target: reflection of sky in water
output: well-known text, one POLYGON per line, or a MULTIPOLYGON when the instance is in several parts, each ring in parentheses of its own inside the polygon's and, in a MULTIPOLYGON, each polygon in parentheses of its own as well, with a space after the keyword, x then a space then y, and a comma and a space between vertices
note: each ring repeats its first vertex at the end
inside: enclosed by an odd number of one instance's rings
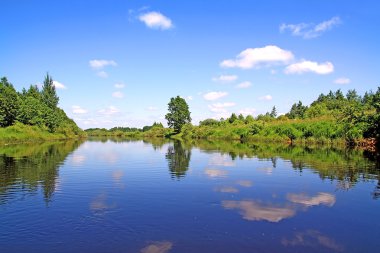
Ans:
POLYGON ((306 230, 308 231, 295 233, 293 237, 292 238, 288 238, 286 237, 281 240, 281 243, 285 246, 298 246, 309 247, 317 249, 321 248, 320 247, 329 249, 337 252, 341 252, 344 251, 344 247, 338 243, 333 239, 332 239, 316 230, 306 230))
MULTIPOLYGON (((198 148, 192 149, 188 163, 194 173, 185 173, 177 180, 171 179, 172 171, 166 156, 168 147, 174 143, 166 143, 155 149, 150 143, 132 142, 127 143, 105 142, 88 142, 65 157, 60 157, 58 166, 42 170, 43 163, 29 162, 33 167, 28 169, 23 159, 20 167, 15 166, 10 159, 3 161, 9 164, 0 182, 11 189, 7 192, 1 193, 0 198, 12 198, 16 201, 0 202, 0 244, 3 252, 52 252, 60 246, 54 243, 60 241, 67 246, 66 252, 83 252, 84 246, 90 252, 130 252, 154 253, 189 252, 271 252, 276 253, 309 252, 375 252, 380 246, 378 240, 380 236, 378 213, 380 202, 371 197, 378 181, 362 180, 362 174, 358 174, 358 181, 350 184, 350 191, 336 191, 337 180, 330 177, 338 176, 346 178, 345 174, 323 164, 323 170, 319 171, 310 165, 302 170, 298 168, 300 157, 293 163, 289 162, 290 157, 298 154, 276 155, 276 167, 272 167, 272 160, 265 158, 237 158, 233 161, 227 152, 219 155, 215 150, 208 152, 198 148), (20 186, 11 177, 4 178, 14 172, 15 180, 23 180, 37 191, 33 194, 17 196, 20 186), (47 206, 44 201, 44 193, 51 200, 47 206), (40 247, 41 240, 48 242, 40 247), (29 250, 30 245, 36 246, 29 250)), ((320 155, 315 158, 317 163, 322 159, 320 155)), ((47 158, 46 164, 55 164, 47 158)), ((361 158, 354 157, 355 163, 361 158)), ((178 156, 174 161, 181 161, 178 156)))
POLYGON ((160 241, 158 242, 153 242, 141 250, 141 253, 166 253, 170 251, 172 249, 173 243, 168 241, 160 241))
POLYGON ((334 205, 336 201, 336 199, 334 195, 327 193, 322 193, 322 192, 317 194, 317 196, 315 196, 311 197, 303 193, 299 194, 288 194, 287 197, 288 200, 294 203, 301 204, 307 206, 307 207, 319 205, 323 204, 324 205, 330 206, 330 207, 334 205))
POLYGON ((205 173, 207 176, 212 178, 225 177, 228 175, 228 171, 227 170, 215 169, 205 169, 205 173))
POLYGON ((222 206, 227 209, 238 209, 240 214, 242 215, 244 219, 252 221, 259 221, 263 220, 271 222, 278 222, 286 218, 293 217, 296 213, 294 207, 278 207, 271 204, 265 204, 252 200, 246 200, 238 201, 228 200, 222 202, 222 206))
POLYGON ((224 187, 219 187, 215 188, 215 191, 223 193, 236 193, 240 191, 237 188, 229 186, 222 186, 224 187))
POLYGON ((327 193, 320 192, 316 196, 310 197, 303 193, 299 194, 287 194, 287 199, 292 203, 279 204, 267 203, 263 203, 259 201, 251 200, 242 200, 238 201, 234 200, 228 200, 222 201, 222 206, 226 209, 237 209, 244 219, 252 221, 259 221, 263 220, 271 222, 278 222, 286 218, 289 218, 295 215, 299 209, 305 211, 310 207, 320 205, 325 205, 331 207, 335 204, 336 199, 334 195, 327 193))
POLYGON ((223 155, 215 153, 214 154, 213 153, 209 159, 209 165, 212 166, 220 166, 231 167, 236 166, 235 162, 230 157, 226 155, 223 155))

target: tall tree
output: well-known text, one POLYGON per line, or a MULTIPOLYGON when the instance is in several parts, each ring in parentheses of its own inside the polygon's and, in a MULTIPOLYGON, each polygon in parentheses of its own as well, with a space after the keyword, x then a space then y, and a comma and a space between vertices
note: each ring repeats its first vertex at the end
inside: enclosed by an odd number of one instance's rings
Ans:
POLYGON ((59 101, 59 97, 57 96, 55 86, 54 86, 52 77, 48 74, 47 74, 44 81, 43 86, 41 93, 44 103, 49 107, 53 109, 57 107, 59 101))
POLYGON ((270 114, 270 115, 272 118, 276 118, 277 116, 277 111, 275 106, 274 105, 270 114))
POLYGON ((174 129, 175 133, 179 133, 180 132, 183 125, 191 122, 189 107, 185 100, 185 99, 182 98, 178 96, 174 98, 171 98, 169 103, 168 104, 168 111, 169 111, 165 116, 165 117, 168 122, 168 126, 174 129))
POLYGON ((7 78, 3 77, 0 81, 0 126, 3 127, 12 125, 16 119, 19 107, 19 97, 12 84, 8 82, 7 78))

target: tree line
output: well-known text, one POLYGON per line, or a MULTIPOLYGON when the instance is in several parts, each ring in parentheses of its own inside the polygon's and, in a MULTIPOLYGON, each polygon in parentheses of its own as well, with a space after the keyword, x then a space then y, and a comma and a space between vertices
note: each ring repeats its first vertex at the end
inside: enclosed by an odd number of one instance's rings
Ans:
POLYGON ((16 127, 21 124, 28 126, 38 127, 42 131, 46 131, 50 133, 58 133, 67 137, 72 136, 82 135, 83 132, 72 119, 68 118, 66 114, 62 109, 58 107, 59 98, 56 92, 52 77, 48 74, 45 77, 41 90, 38 86, 32 85, 27 89, 23 88, 21 92, 17 92, 12 84, 8 81, 6 77, 1 78, 0 85, 0 127, 9 127, 14 126, 16 127))

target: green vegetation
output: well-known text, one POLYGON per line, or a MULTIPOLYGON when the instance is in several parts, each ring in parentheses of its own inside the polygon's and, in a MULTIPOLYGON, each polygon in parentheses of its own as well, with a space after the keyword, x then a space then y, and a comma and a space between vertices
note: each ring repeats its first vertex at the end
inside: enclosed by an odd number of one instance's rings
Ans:
POLYGON ((374 142, 380 138, 380 86, 376 93, 368 92, 362 97, 357 94, 355 90, 349 90, 345 97, 340 90, 334 92, 330 91, 327 95, 322 94, 309 106, 304 106, 301 101, 293 105, 288 113, 277 117, 277 111, 274 106, 269 114, 259 115, 255 118, 249 114, 247 117, 233 113, 229 118, 217 120, 213 119, 207 119, 200 122, 198 127, 188 124, 183 126, 181 132, 176 136, 184 138, 237 140, 256 141, 266 141, 311 144, 343 144, 354 145, 373 146, 374 142))
POLYGON ((178 96, 176 97, 171 99, 168 105, 168 112, 165 117, 166 118, 168 122, 168 126, 174 129, 174 133, 180 133, 183 125, 190 123, 191 121, 190 113, 189 108, 185 100, 185 99, 182 98, 178 96))
POLYGON ((321 94, 310 106, 306 106, 300 101, 292 105, 290 111, 284 115, 278 116, 275 105, 271 111, 256 117, 232 114, 228 119, 205 119, 195 126, 190 123, 190 112, 186 101, 178 96, 169 101, 169 111, 166 117, 170 128, 164 128, 161 123, 155 123, 151 126, 146 126, 141 129, 124 127, 113 128, 109 130, 103 129, 91 129, 85 130, 89 136, 113 136, 138 138, 157 137, 169 137, 177 139, 201 139, 216 140, 265 141, 296 144, 352 145, 365 146, 369 148, 374 148, 375 142, 380 143, 380 86, 376 93, 366 92, 363 96, 359 96, 355 90, 349 90, 345 96, 339 89, 335 92, 330 91, 327 95, 321 94))
POLYGON ((5 77, 1 78, 0 85, 0 142, 13 142, 43 140, 61 139, 81 137, 86 135, 76 124, 73 120, 68 118, 64 111, 58 107, 59 97, 57 96, 52 77, 47 74, 43 84, 41 92, 38 87, 31 85, 28 90, 24 89, 20 92, 16 91, 11 83, 5 77))

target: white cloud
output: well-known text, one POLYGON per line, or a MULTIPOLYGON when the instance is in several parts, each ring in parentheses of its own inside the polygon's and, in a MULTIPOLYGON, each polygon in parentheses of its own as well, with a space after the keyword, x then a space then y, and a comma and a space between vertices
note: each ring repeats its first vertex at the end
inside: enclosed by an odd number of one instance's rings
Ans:
POLYGON ((248 88, 252 85, 251 82, 247 81, 245 81, 241 83, 236 86, 236 88, 243 89, 244 88, 248 88))
POLYGON ((116 83, 114 86, 115 88, 120 89, 124 88, 125 86, 125 84, 123 83, 116 83))
POLYGON ((256 111, 256 109, 254 108, 245 108, 241 110, 240 109, 239 114, 241 114, 245 116, 249 115, 253 115, 256 111))
POLYGON ((352 81, 348 78, 342 77, 337 79, 333 82, 336 84, 338 84, 345 85, 343 84, 348 84, 352 81))
POLYGON ((325 32, 340 24, 341 24, 341 19, 338 17, 334 17, 329 20, 325 21, 324 21, 318 24, 309 23, 289 24, 281 24, 280 27, 280 32, 284 32, 289 31, 294 36, 299 36, 304 38, 305 39, 309 39, 318 37, 324 33, 325 32))
POLYGON ((94 69, 101 69, 107 66, 117 66, 117 63, 115 61, 111 60, 98 60, 94 59, 96 60, 90 60, 89 63, 90 67, 94 69))
POLYGON ((238 79, 238 76, 236 75, 220 75, 220 76, 212 78, 213 81, 218 82, 232 82, 238 79))
POLYGON ((210 105, 208 105, 208 106, 210 110, 210 111, 220 113, 227 112, 226 108, 235 106, 235 103, 231 102, 226 102, 224 103, 217 103, 210 105))
POLYGON ((172 28, 173 26, 172 21, 167 17, 158 12, 149 12, 139 16, 139 20, 145 23, 145 25, 149 27, 149 28, 166 30, 172 28))
POLYGON ((107 116, 116 114, 120 112, 120 110, 114 106, 108 106, 107 108, 99 110, 98 113, 102 114, 107 116))
POLYGON ((266 96, 259 97, 259 100, 271 101, 273 98, 271 95, 264 95, 266 96))
POLYGON ((114 92, 112 94, 113 97, 118 98, 123 98, 124 96, 124 94, 122 92, 118 91, 114 92))
POLYGON ((81 106, 73 105, 72 108, 72 113, 75 114, 86 114, 88 111, 86 109, 79 107, 81 106))
POLYGON ((203 97, 204 99, 210 101, 216 100, 223 97, 227 96, 229 94, 226 92, 210 92, 203 95, 203 97))
POLYGON ((297 63, 292 64, 286 67, 285 72, 287 74, 301 74, 307 72, 314 72, 314 73, 323 75, 332 73, 334 70, 334 65, 330 62, 318 63, 316 62, 303 60, 297 63))
POLYGON ((157 111, 158 109, 159 108, 152 106, 150 106, 146 109, 149 111, 157 111))
POLYGON ((193 100, 193 97, 192 96, 188 96, 187 95, 186 100, 191 101, 193 100))
POLYGON ((53 86, 57 89, 67 89, 67 87, 63 84, 57 81, 53 81, 53 86))
POLYGON ((108 76, 107 72, 103 71, 101 71, 97 73, 98 76, 103 78, 107 78, 108 76))
POLYGON ((238 55, 237 55, 236 59, 230 59, 222 61, 220 64, 221 67, 231 68, 235 67, 245 69, 249 69, 254 67, 258 67, 260 65, 269 65, 279 63, 285 64, 294 58, 292 52, 285 50, 273 45, 269 45, 261 48, 249 48, 243 51, 238 55))

